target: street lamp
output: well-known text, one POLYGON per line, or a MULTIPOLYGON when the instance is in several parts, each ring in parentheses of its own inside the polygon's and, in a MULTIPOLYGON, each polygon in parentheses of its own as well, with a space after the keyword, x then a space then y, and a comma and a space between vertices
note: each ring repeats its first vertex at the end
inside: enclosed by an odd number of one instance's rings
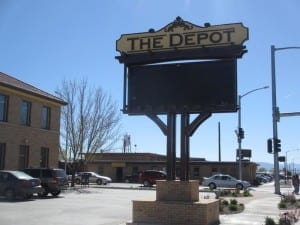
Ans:
MULTIPOLYGON (((276 98, 276 86, 275 65, 275 51, 285 50, 292 49, 300 49, 300 47, 289 47, 277 48, 276 49, 274 45, 271 45, 271 66, 272 96, 272 111, 273 131, 273 141, 278 139, 278 135, 277 122, 279 122, 280 117, 279 108, 277 107, 276 98)), ((277 150, 273 147, 274 161, 274 176, 275 190, 275 194, 282 194, 280 193, 279 172, 279 167, 278 154, 277 150)))
POLYGON ((242 140, 244 137, 244 132, 241 126, 241 99, 247 95, 256 91, 269 88, 269 86, 262 86, 264 87, 257 88, 247 92, 245 94, 241 95, 238 96, 238 129, 236 132, 238 143, 238 147, 239 165, 239 179, 242 180, 242 144, 242 140))

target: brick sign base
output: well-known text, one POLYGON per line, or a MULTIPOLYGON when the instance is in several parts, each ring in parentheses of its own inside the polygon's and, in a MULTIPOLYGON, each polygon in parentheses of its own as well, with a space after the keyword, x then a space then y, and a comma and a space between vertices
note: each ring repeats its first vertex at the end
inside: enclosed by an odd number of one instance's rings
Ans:
POLYGON ((156 201, 133 201, 133 216, 132 222, 128 222, 127 225, 181 225, 185 224, 192 225, 210 225, 219 224, 219 200, 213 199, 202 199, 199 201, 199 181, 157 181, 157 186, 156 201))

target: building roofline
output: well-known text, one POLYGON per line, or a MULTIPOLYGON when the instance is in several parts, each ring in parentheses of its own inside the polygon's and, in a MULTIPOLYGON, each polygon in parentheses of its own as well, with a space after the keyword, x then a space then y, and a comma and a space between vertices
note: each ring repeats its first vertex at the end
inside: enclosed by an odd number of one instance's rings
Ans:
POLYGON ((57 97, 42 90, 24 82, 9 75, 2 72, 0 72, 0 85, 5 87, 13 89, 32 95, 42 98, 44 98, 50 101, 52 101, 62 105, 67 105, 68 103, 61 99, 57 97))

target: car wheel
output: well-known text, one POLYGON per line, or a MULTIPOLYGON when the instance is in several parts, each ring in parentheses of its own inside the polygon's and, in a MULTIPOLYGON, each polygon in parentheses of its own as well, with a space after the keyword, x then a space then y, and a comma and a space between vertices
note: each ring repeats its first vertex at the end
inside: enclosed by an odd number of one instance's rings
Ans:
POLYGON ((23 199, 27 199, 25 200, 32 198, 33 196, 33 194, 25 194, 23 197, 25 198, 23 199))
POLYGON ((41 197, 46 197, 48 195, 49 191, 45 188, 44 187, 44 191, 38 193, 38 196, 41 197))
POLYGON ((75 183, 79 185, 81 183, 80 179, 75 179, 75 183))
POLYGON ((145 184, 143 185, 147 187, 151 186, 151 184, 148 180, 144 180, 143 184, 145 184))
POLYGON ((238 189, 239 190, 243 190, 243 185, 239 183, 236 185, 237 190, 238 189))
POLYGON ((10 200, 10 201, 15 199, 15 193, 13 189, 8 189, 5 191, 5 195, 6 199, 10 200))
POLYGON ((102 184, 102 180, 100 179, 98 179, 96 183, 99 185, 101 185, 102 184))
POLYGON ((211 190, 216 189, 216 185, 213 183, 211 183, 208 185, 211 190))
POLYGON ((52 196, 57 196, 61 193, 60 189, 59 191, 55 191, 51 192, 52 196))

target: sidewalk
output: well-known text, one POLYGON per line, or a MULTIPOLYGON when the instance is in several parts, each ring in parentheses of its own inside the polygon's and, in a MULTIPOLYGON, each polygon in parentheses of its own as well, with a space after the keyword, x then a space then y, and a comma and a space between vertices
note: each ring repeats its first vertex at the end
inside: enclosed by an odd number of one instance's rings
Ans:
MULTIPOLYGON (((263 187, 255 188, 251 191, 252 197, 246 198, 242 198, 238 199, 239 202, 245 204, 245 209, 242 213, 227 215, 220 215, 220 224, 223 225, 264 225, 266 217, 270 217, 277 223, 279 219, 279 215, 285 211, 283 210, 278 210, 278 204, 282 198, 278 195, 274 194, 274 183, 269 183, 262 186, 263 187)), ((293 189, 290 185, 281 186, 281 193, 284 194, 291 193, 293 189)), ((300 225, 300 220, 295 224, 300 225)))
MULTIPOLYGON (((280 214, 284 213, 287 210, 279 210, 278 205, 282 197, 274 193, 275 189, 274 186, 274 182, 264 184, 258 187, 252 187, 250 193, 254 196, 250 197, 243 197, 237 198, 238 202, 245 204, 245 210, 241 213, 226 215, 219 215, 220 225, 265 225, 265 219, 268 217, 273 219, 277 224, 279 219, 280 214)), ((155 188, 147 189, 144 188, 139 185, 135 184, 132 185, 128 188, 128 185, 116 184, 117 185, 113 185, 107 186, 101 186, 101 188, 132 189, 147 190, 155 190, 155 188)), ((280 190, 282 194, 292 194, 293 188, 290 183, 286 184, 282 183, 280 186, 280 190)), ((200 200, 208 195, 208 193, 200 192, 200 200)), ((300 220, 294 224, 296 225, 300 225, 300 220)), ((300 195, 297 195, 296 198, 300 200, 300 195)))

